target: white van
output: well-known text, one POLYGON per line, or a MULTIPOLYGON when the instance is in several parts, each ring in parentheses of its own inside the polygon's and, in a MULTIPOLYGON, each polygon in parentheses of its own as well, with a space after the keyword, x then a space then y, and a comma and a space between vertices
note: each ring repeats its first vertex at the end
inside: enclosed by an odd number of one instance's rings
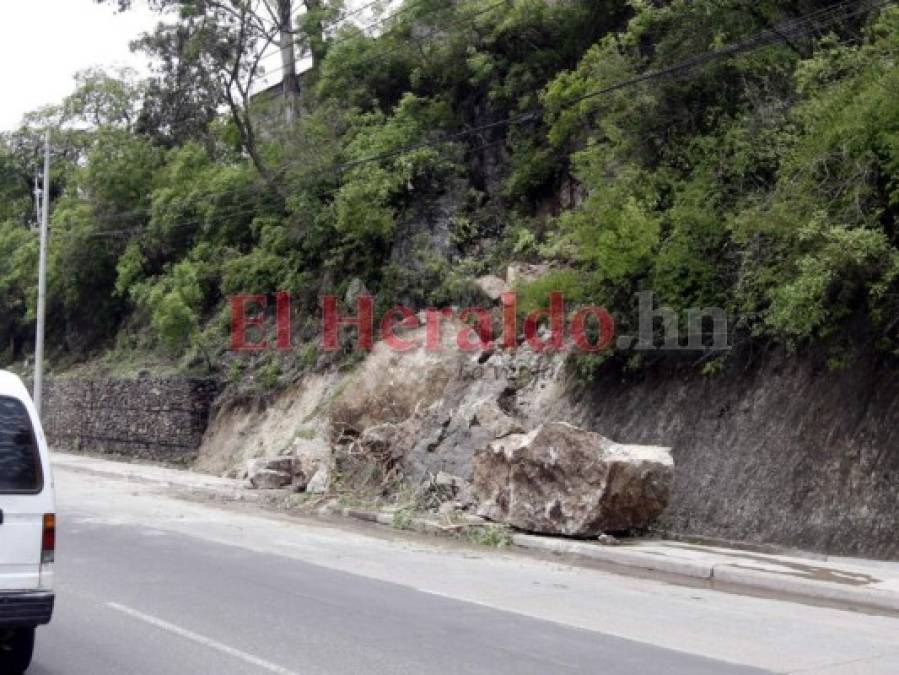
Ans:
POLYGON ((53 581, 53 566, 55 546, 55 494, 47 446, 40 423, 30 397, 21 380, 11 373, 0 371, 0 673, 13 675, 25 672, 31 663, 36 627, 50 622, 54 604, 53 581))

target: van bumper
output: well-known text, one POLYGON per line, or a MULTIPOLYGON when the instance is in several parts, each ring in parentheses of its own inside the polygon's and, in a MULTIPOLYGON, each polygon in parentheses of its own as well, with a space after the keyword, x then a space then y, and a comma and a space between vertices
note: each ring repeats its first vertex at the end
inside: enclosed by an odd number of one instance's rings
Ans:
POLYGON ((0 627, 32 627, 49 623, 53 611, 55 598, 54 593, 45 591, 37 592, 8 592, 0 591, 0 627))

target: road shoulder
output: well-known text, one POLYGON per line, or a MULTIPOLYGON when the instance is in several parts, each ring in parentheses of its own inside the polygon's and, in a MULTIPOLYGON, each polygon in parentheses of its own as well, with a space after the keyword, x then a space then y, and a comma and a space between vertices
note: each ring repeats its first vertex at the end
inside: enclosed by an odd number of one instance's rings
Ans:
MULTIPOLYGON (((665 580, 705 586, 731 592, 769 595, 777 598, 899 616, 899 563, 833 558, 817 555, 779 555, 663 540, 642 540, 611 546, 591 542, 515 533, 510 542, 518 550, 563 557, 568 562, 599 564, 605 568, 629 573, 656 575, 665 580)), ((54 464, 57 468, 167 488, 178 494, 224 502, 255 503, 272 508, 290 493, 284 491, 263 491, 248 489, 243 481, 216 477, 185 470, 124 462, 54 451, 54 464)), ((315 513, 333 518, 337 516, 389 527, 397 525, 395 513, 340 506, 326 501, 315 513)), ((435 535, 445 535, 453 532, 458 525, 449 526, 438 518, 412 518, 402 524, 404 528, 435 535)))

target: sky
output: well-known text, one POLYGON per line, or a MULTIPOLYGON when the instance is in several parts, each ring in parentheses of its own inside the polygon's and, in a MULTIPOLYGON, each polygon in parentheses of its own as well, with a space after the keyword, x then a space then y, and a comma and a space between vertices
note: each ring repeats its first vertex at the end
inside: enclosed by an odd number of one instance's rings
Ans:
MULTIPOLYGON (((114 68, 131 67, 143 76, 149 73, 149 66, 144 55, 130 52, 129 44, 142 33, 151 31, 163 17, 149 10, 145 2, 137 0, 131 10, 116 14, 116 2, 98 3, 94 0, 0 0, 0 126, 0 132, 18 128, 24 113, 59 102, 74 90, 74 75, 79 71, 92 67, 114 68)), ((270 73, 257 83, 259 89, 274 83, 280 72, 274 46, 263 63, 270 73)), ((371 3, 360 0, 348 0, 345 5, 350 12, 358 8, 368 7, 371 3)), ((352 18, 354 22, 372 21, 371 9, 352 18)), ((393 0, 385 6, 398 6, 398 0, 393 0)))
POLYGON ((131 11, 119 14, 114 13, 114 3, 99 5, 93 0, 0 0, 0 93, 0 132, 18 127, 22 114, 45 105, 58 103, 74 89, 74 73, 92 66, 129 66, 141 73, 147 73, 147 62, 141 55, 130 53, 129 42, 141 33, 153 29, 160 16, 150 12, 143 3, 136 3, 131 11))

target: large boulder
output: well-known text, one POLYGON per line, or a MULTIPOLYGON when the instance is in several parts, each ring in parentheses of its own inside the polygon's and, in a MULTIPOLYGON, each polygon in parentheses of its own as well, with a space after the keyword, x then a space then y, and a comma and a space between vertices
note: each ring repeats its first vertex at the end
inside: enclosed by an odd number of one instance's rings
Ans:
MULTIPOLYGON (((447 319, 441 322, 441 350, 430 351, 423 348, 397 353, 380 341, 354 372, 336 388, 332 398, 321 405, 330 429, 329 438, 336 447, 354 443, 363 455, 384 457, 414 485, 443 470, 471 482, 473 452, 500 438, 529 429, 548 418, 565 414, 562 384, 565 354, 537 353, 526 344, 509 351, 500 349, 469 352, 460 350, 456 340, 460 330, 470 330, 470 325, 447 319)), ((405 333, 402 338, 424 342, 428 330, 423 326, 405 333)))
POLYGON ((598 434, 561 422, 542 424, 528 434, 514 434, 496 440, 475 454, 473 491, 479 503, 478 515, 530 532, 592 538, 604 533, 645 527, 658 517, 668 503, 673 488, 674 466, 669 448, 618 444, 598 434))
POLYGON ((456 335, 466 325, 454 320, 444 320, 442 324, 440 350, 428 350, 423 347, 428 332, 425 326, 403 333, 401 339, 419 342, 422 347, 409 351, 394 351, 383 340, 376 343, 372 351, 356 371, 339 389, 329 407, 329 417, 332 439, 337 443, 346 435, 357 436, 370 427, 385 423, 399 424, 418 412, 423 411, 442 398, 447 387, 458 381, 460 370, 472 355, 459 350, 456 343, 456 335))

